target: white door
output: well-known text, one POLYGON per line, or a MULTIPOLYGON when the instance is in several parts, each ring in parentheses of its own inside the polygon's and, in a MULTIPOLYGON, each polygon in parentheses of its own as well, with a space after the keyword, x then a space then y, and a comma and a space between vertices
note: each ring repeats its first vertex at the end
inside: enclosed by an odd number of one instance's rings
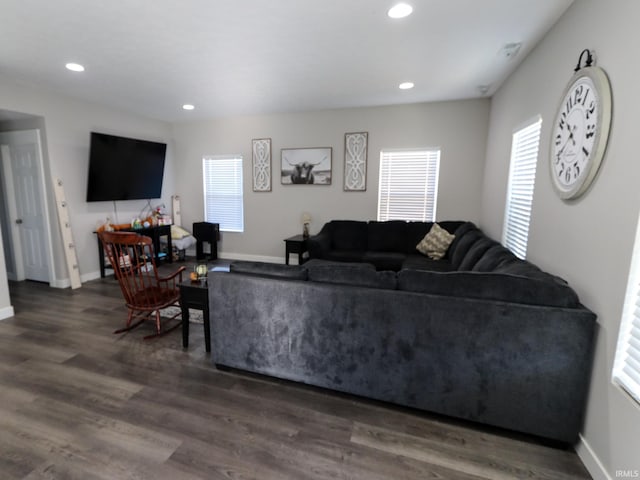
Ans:
POLYGON ((12 230, 13 248, 15 259, 17 281, 26 279, 46 282, 50 282, 47 227, 48 223, 44 199, 42 176, 42 160, 39 130, 0 133, 0 148, 6 187, 5 191, 9 214, 9 224, 12 230))

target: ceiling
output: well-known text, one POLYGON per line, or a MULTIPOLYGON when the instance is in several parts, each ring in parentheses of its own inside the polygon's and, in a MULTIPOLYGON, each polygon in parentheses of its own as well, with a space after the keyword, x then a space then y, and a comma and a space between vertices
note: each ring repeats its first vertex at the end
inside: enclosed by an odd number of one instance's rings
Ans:
POLYGON ((3 0, 0 15, 0 73, 28 84, 84 100, 109 105, 152 118, 173 122, 215 117, 474 98, 482 96, 478 86, 486 85, 490 96, 564 12, 574 0, 404 0, 415 8, 411 16, 394 21, 385 14, 396 0, 122 0, 100 1, 74 0, 3 0), (504 45, 516 42, 523 43, 519 53, 510 58, 500 53, 504 45), (68 62, 79 62, 87 68, 83 73, 72 73, 63 67, 68 62), (415 88, 401 91, 397 86, 403 81, 415 82, 415 88), (182 109, 183 103, 195 104, 195 110, 189 112, 182 109))

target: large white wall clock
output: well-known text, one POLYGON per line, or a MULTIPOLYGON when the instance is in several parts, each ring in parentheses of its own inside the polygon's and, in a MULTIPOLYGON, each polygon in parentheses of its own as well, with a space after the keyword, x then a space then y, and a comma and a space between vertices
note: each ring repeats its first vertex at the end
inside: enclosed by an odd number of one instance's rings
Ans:
POLYGON ((603 69, 592 65, 592 56, 588 50, 584 50, 580 55, 577 67, 564 92, 555 117, 550 145, 550 171, 553 185, 561 199, 574 199, 580 196, 587 190, 597 174, 605 153, 610 132, 612 113, 612 95, 609 80, 603 69), (581 68, 582 55, 587 54, 586 66, 581 68))

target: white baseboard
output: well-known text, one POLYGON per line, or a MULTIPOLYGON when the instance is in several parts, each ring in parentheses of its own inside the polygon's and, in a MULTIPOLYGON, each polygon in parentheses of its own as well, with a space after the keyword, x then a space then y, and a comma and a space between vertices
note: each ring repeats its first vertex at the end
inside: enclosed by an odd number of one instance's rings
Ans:
POLYGON ((55 279, 50 282, 50 286, 53 288, 59 288, 63 289, 65 288, 69 288, 71 285, 70 279, 66 278, 67 279, 55 279))
POLYGON ((101 278, 100 277, 100 272, 98 271, 94 271, 96 272, 92 272, 85 274, 81 275, 81 281, 82 283, 101 278))
POLYGON ((12 306, 8 306, 10 307, 5 307, 1 309, 0 310, 0 320, 3 320, 14 316, 14 310, 12 306))
POLYGON ((598 457, 584 437, 579 434, 579 441, 575 448, 576 452, 584 465, 594 480, 613 480, 611 476, 607 472, 604 466, 601 462, 598 457))
MULTIPOLYGON (((69 277, 64 279, 55 279, 50 282, 50 286, 53 288, 60 288, 62 289, 71 287, 71 283, 69 277)), ((81 283, 83 283, 100 278, 100 271, 96 271, 85 274, 81 275, 81 283)))

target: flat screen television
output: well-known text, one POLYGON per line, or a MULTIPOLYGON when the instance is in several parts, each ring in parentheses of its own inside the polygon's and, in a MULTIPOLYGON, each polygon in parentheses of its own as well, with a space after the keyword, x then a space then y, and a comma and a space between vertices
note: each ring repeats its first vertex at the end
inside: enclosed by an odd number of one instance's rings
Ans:
POLYGON ((167 144, 162 143, 91 132, 87 197, 87 202, 148 199, 155 199, 161 197, 162 184, 167 144))

